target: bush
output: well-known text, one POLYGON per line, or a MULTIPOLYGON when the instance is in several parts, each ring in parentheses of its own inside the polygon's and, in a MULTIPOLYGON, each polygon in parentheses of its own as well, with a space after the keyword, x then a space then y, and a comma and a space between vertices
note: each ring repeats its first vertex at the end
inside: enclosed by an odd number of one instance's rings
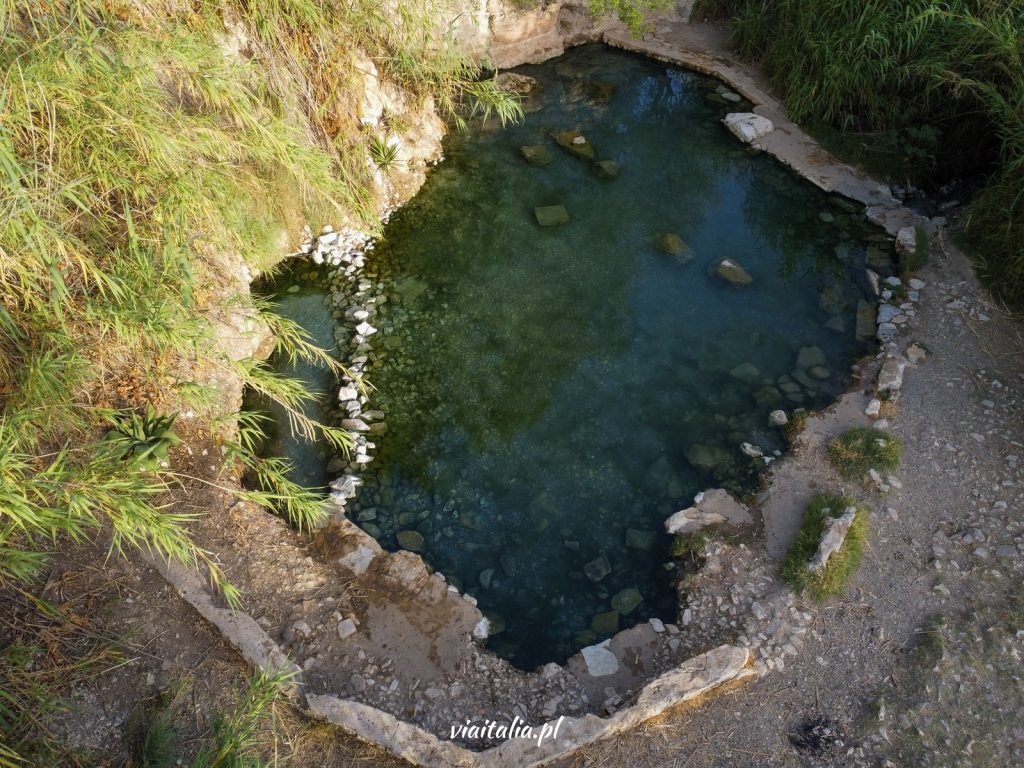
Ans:
POLYGON ((815 495, 808 504, 801 527, 780 565, 780 575, 796 590, 804 593, 816 601, 821 601, 841 593, 861 561, 867 531, 866 512, 859 508, 855 500, 837 495, 815 495), (830 557, 824 568, 812 574, 808 567, 809 560, 816 554, 825 528, 825 522, 828 517, 841 517, 849 507, 857 508, 857 513, 841 548, 830 557))
POLYGON ((899 464, 901 453, 901 443, 897 438, 886 432, 875 428, 853 428, 828 444, 828 457, 833 465, 846 480, 863 480, 871 469, 881 471, 895 469, 899 464))
POLYGON ((806 124, 821 123, 845 130, 898 136, 918 165, 942 175, 990 173, 988 185, 972 206, 966 228, 978 250, 983 272, 1002 296, 1024 298, 1024 159, 1024 5, 1013 0, 907 0, 700 0, 698 14, 733 18, 733 40, 743 54, 761 61, 781 93, 792 119, 806 124))

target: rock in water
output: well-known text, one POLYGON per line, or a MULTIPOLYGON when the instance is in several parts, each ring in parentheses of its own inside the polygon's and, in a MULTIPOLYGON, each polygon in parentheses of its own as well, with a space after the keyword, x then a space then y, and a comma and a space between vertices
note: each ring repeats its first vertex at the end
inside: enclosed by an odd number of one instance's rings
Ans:
POLYGON ((688 462, 699 471, 705 474, 713 474, 715 470, 729 464, 732 459, 730 452, 722 447, 700 444, 693 444, 686 451, 685 455, 688 462))
POLYGON ((732 134, 743 142, 748 144, 760 138, 774 130, 774 125, 769 119, 753 113, 730 113, 723 118, 722 122, 732 134))
POLYGON ((677 261, 684 264, 692 260, 694 255, 692 250, 689 245, 676 234, 672 233, 660 233, 655 236, 654 243, 655 248, 662 253, 675 257, 677 261))
POLYGON ((591 80, 585 84, 584 89, 587 96, 594 102, 599 105, 605 105, 609 103, 614 95, 615 87, 613 83, 601 80, 591 80))
POLYGON ((544 145, 524 145, 520 147, 520 152, 526 161, 533 165, 541 167, 549 165, 552 161, 552 156, 549 150, 544 145))
POLYGON ((604 636, 611 635, 617 632, 619 627, 619 612, 616 610, 595 614, 591 623, 591 629, 600 636, 604 636))
POLYGON ((761 374, 758 368, 750 363, 743 363, 730 370, 730 376, 751 386, 757 384, 761 379, 761 374))
POLYGON ((611 571, 610 564, 606 556, 603 554, 583 566, 584 573, 591 581, 598 582, 608 575, 611 571))
POLYGON ((556 143, 561 147, 577 158, 585 160, 594 160, 595 156, 594 148, 578 130, 570 130, 568 131, 556 132, 551 134, 556 143))
POLYGON ((630 587, 622 590, 614 595, 611 600, 612 608, 620 614, 628 614, 643 602, 643 597, 639 590, 634 587, 630 587))
POLYGON ((564 206, 555 205, 553 206, 546 206, 536 207, 534 211, 536 219, 539 225, 543 227, 549 227, 561 225, 569 222, 570 218, 568 213, 564 206))
POLYGON ((713 265, 713 273, 722 279, 733 285, 734 287, 741 288, 751 284, 754 280, 744 268, 732 260, 725 258, 713 265))
POLYGON ((594 163, 594 167, 597 173, 601 178, 608 179, 615 179, 619 174, 621 169, 617 162, 610 160, 599 160, 594 163))
POLYGON ((863 300, 859 300, 857 305, 856 324, 856 336, 857 340, 861 341, 873 339, 876 333, 876 310, 875 305, 863 300))
POLYGON ((397 535, 398 544, 404 549, 414 552, 422 551, 425 544, 424 538, 419 532, 412 530, 399 531, 397 535))

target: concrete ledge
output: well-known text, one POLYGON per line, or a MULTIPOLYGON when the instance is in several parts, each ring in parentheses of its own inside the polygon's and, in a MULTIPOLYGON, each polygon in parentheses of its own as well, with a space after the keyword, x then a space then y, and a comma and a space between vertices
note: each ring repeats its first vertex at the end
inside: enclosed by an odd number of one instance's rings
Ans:
POLYGON ((557 724, 557 737, 538 742, 537 738, 511 739, 496 747, 477 753, 441 740, 417 727, 375 708, 331 696, 311 695, 307 699, 312 713, 417 765, 427 768, 464 768, 471 765, 486 768, 528 768, 545 765, 599 739, 620 733, 661 714, 672 707, 694 699, 726 683, 743 677, 742 673, 749 660, 749 652, 746 648, 724 645, 684 662, 676 671, 661 676, 643 688, 632 706, 624 708, 608 719, 590 715, 546 723, 553 733, 557 724))

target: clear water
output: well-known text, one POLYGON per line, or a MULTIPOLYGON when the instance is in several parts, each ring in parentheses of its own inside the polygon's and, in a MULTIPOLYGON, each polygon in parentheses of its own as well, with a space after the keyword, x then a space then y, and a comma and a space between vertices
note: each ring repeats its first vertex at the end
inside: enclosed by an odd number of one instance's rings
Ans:
POLYGON ((504 130, 489 124, 448 140, 445 162, 433 170, 419 195, 393 217, 372 259, 372 271, 389 286, 389 301, 375 317, 374 407, 386 410, 388 427, 352 517, 391 549, 403 530, 421 535, 423 559, 476 599, 499 631, 489 640, 494 650, 524 668, 566 658, 581 647, 651 616, 676 620, 675 565, 662 522, 708 486, 750 493, 764 464, 740 450, 745 441, 770 454, 784 448, 782 433, 767 425, 770 410, 823 407, 848 386, 850 363, 867 349, 855 336, 855 318, 870 232, 858 216, 730 137, 718 121, 725 113, 746 107, 721 98, 718 81, 594 45, 519 71, 539 80, 524 123, 504 130), (622 172, 611 180, 555 144, 550 132, 580 129, 601 159, 615 160, 622 172), (723 256, 739 262, 754 279, 741 291, 710 272, 723 256), (655 248, 659 233, 676 233, 693 251, 688 264, 655 248), (548 229, 537 226, 535 206, 564 205, 571 221, 548 229), (551 163, 540 168, 523 160, 521 145, 544 145, 551 163))

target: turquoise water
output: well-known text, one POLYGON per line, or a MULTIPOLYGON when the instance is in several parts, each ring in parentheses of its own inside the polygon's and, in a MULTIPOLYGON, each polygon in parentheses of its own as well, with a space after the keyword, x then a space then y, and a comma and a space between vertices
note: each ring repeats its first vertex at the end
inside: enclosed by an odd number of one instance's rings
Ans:
POLYGON ((868 348, 855 337, 856 309, 871 238, 876 263, 885 247, 851 208, 797 179, 767 157, 747 151, 718 124, 724 113, 746 109, 708 78, 593 45, 518 71, 538 79, 522 124, 504 129, 490 124, 453 137, 419 195, 393 217, 371 260, 371 275, 385 283, 390 299, 374 317, 373 406, 387 412, 387 433, 376 437, 376 457, 351 516, 389 547, 397 549, 399 533, 434 567, 477 600, 494 625, 491 648, 523 668, 563 659, 580 648, 651 616, 676 621, 675 568, 662 522, 705 488, 723 486, 741 495, 754 489, 764 462, 743 452, 745 442, 770 455, 785 447, 780 431, 767 425, 770 410, 824 407, 848 386, 850 365, 868 348), (550 135, 579 130, 597 160, 614 160, 618 175, 560 147, 550 135), (754 281, 741 290, 712 272, 722 257, 742 265, 754 281), (563 205, 570 219, 556 226, 539 227, 534 208, 563 205), (551 162, 536 166, 523 158, 522 145, 543 147, 551 162))

